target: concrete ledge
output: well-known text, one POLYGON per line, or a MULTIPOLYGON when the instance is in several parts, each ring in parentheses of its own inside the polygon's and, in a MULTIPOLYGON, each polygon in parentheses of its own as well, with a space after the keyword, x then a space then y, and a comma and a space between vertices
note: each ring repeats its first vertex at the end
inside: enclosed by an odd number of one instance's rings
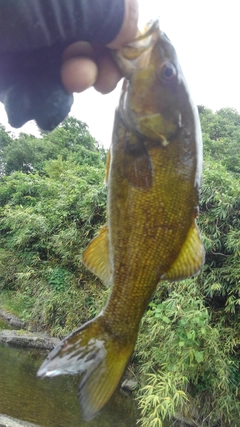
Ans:
POLYGON ((15 419, 9 416, 0 414, 0 427, 40 427, 35 424, 29 423, 21 420, 15 419))
POLYGON ((35 332, 34 333, 22 330, 0 330, 0 343, 6 344, 12 346, 20 347, 25 348, 33 348, 47 350, 51 350, 61 341, 57 338, 54 338, 44 334, 35 332))
POLYGON ((9 312, 0 308, 0 318, 1 318, 6 321, 9 325, 10 326, 14 329, 24 329, 26 325, 25 324, 25 323, 16 316, 9 312))

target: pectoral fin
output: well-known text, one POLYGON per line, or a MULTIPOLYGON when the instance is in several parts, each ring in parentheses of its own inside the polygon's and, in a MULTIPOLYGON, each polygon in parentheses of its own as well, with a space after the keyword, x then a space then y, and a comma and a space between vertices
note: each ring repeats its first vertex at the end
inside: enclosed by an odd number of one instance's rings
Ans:
POLYGON ((111 276, 111 272, 109 259, 108 244, 108 233, 107 226, 105 226, 100 229, 99 233, 89 244, 82 254, 82 258, 85 265, 88 269, 103 281, 105 285, 109 286, 111 276))
POLYGON ((203 264, 205 257, 205 253, 203 245, 200 238, 198 229, 196 224, 194 222, 194 226, 190 228, 189 232, 178 257, 168 271, 168 272, 161 277, 162 280, 180 280, 188 278, 192 276, 197 273, 203 264))
POLYGON ((126 141, 124 157, 124 162, 123 166, 124 176, 128 181, 132 185, 137 188, 147 191, 152 186, 153 176, 153 171, 151 159, 148 152, 143 140, 134 135, 129 132, 126 132, 126 141))

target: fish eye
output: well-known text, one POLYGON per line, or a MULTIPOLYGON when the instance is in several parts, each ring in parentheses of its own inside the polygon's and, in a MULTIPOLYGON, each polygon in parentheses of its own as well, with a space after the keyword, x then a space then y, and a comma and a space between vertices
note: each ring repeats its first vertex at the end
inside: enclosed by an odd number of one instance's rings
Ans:
POLYGON ((164 62, 161 68, 160 74, 160 78, 165 82, 171 82, 176 80, 177 74, 177 70, 173 63, 169 62, 164 62))

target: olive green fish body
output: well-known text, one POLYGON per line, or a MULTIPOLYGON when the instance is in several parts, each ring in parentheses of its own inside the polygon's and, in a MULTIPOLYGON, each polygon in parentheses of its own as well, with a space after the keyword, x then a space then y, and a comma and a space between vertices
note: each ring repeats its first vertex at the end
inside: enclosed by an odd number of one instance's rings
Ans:
MULTIPOLYGON (((136 328, 157 284, 167 273, 176 260, 187 237, 189 230, 193 229, 197 233, 195 222, 197 212, 197 187, 194 195, 192 190, 194 185, 196 165, 190 160, 186 166, 183 158, 180 170, 181 158, 177 150, 178 140, 172 140, 168 147, 149 142, 146 146, 153 173, 152 186, 146 191, 140 187, 129 185, 128 178, 123 178, 126 174, 131 176, 130 168, 134 168, 138 161, 137 157, 129 160, 130 164, 126 165, 126 159, 123 154, 124 150, 119 143, 111 150, 112 161, 109 179, 109 230, 114 229, 114 233, 110 233, 109 240, 109 249, 112 254, 112 283, 113 289, 107 309, 108 313, 116 320, 116 309, 113 301, 118 300, 118 310, 121 324, 123 318, 128 320, 129 325, 125 325, 127 334, 132 324, 136 328)), ((176 276, 174 280, 188 277, 196 272, 191 262, 188 269, 186 265, 176 276)), ((127 133, 120 124, 119 133, 127 133)), ((141 186, 144 177, 140 176, 141 186)), ((202 255, 202 249, 200 245, 200 252, 202 255)))
POLYGON ((204 251, 198 233, 196 222, 202 164, 202 148, 201 133, 197 111, 192 101, 174 49, 165 34, 157 28, 157 41, 144 60, 144 68, 138 67, 132 74, 129 81, 124 82, 119 108, 116 113, 112 144, 110 154, 111 160, 108 175, 108 206, 109 252, 111 256, 113 290, 106 310, 110 318, 119 323, 123 332, 125 322, 126 334, 130 335, 130 331, 136 332, 143 313, 160 279, 178 280, 189 277, 198 271, 204 260, 204 251), (169 80, 161 77, 169 68, 173 75, 169 80), (118 301, 117 310, 114 301, 118 301))
POLYGON ((119 105, 115 117, 112 143, 107 163, 106 177, 108 184, 107 223, 83 252, 84 264, 105 283, 111 286, 111 293, 105 308, 97 317, 69 335, 49 355, 38 372, 38 376, 52 376, 60 374, 85 372, 80 385, 79 396, 85 419, 92 419, 107 402, 118 385, 134 348, 141 318, 158 283, 162 280, 179 280, 196 274, 204 261, 204 251, 196 224, 202 159, 201 132, 196 108, 193 104, 174 49, 167 37, 154 22, 133 44, 114 54, 116 61, 127 77, 124 81, 119 105))

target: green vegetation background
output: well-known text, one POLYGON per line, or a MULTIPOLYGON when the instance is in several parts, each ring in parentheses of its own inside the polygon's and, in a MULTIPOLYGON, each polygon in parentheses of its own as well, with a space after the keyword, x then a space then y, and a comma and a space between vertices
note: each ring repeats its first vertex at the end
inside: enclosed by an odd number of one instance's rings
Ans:
MULTIPOLYGON (((177 418, 197 426, 239 426, 240 402, 240 332, 239 328, 240 302, 240 115, 233 109, 222 109, 215 113, 200 105, 199 110, 202 124, 204 147, 204 168, 199 220, 198 221, 206 251, 206 263, 201 273, 193 279, 171 284, 164 282, 160 284, 143 319, 137 345, 131 365, 140 385, 136 393, 141 411, 141 426, 146 427, 161 427, 164 420, 177 418)), ((109 291, 90 273, 86 270, 81 262, 81 253, 106 219, 106 189, 104 183, 106 152, 89 133, 87 125, 73 118, 69 118, 51 134, 42 134, 41 138, 23 134, 14 139, 0 124, 0 304, 40 328, 62 337, 97 314, 104 304, 109 291)))

